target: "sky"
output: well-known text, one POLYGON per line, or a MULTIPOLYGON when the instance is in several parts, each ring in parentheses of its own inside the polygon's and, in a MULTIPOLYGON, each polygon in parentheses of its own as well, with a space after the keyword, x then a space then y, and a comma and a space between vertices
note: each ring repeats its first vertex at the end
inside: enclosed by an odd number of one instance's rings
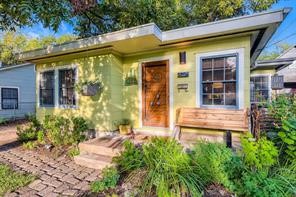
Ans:
MULTIPOLYGON (((271 9, 277 9, 281 8, 288 7, 292 8, 292 10, 281 25, 277 30, 266 46, 265 50, 274 50, 277 42, 282 43, 288 43, 294 45, 296 45, 296 0, 279 0, 279 2, 273 5, 271 9)), ((39 37, 50 35, 59 36, 67 33, 69 34, 73 34, 73 27, 69 24, 63 22, 57 32, 53 32, 53 31, 47 28, 43 28, 42 24, 37 24, 32 27, 28 27, 21 29, 21 32, 29 36, 34 38, 39 37)))

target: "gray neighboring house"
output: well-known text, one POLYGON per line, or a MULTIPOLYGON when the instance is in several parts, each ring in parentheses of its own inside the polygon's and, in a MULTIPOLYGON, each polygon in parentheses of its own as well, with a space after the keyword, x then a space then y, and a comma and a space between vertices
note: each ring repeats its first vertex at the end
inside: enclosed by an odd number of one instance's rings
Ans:
POLYGON ((27 115, 31 114, 35 114, 36 96, 35 97, 36 87, 35 82, 36 78, 35 69, 35 65, 30 63, 8 66, 3 66, 0 61, 0 119, 18 119, 23 118, 27 115))

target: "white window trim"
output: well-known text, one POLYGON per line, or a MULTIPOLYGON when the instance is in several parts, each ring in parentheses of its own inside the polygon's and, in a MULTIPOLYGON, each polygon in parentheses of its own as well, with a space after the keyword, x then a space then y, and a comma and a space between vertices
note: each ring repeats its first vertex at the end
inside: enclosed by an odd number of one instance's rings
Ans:
POLYGON ((158 61, 168 60, 169 64, 169 108, 169 126, 170 130, 173 130, 174 128, 174 114, 173 95, 174 95, 173 91, 174 87, 173 82, 173 72, 174 74, 173 68, 174 70, 173 61, 173 56, 162 56, 158 57, 154 57, 145 59, 142 59, 138 60, 139 64, 138 63, 139 77, 138 91, 139 105, 139 124, 140 128, 143 128, 142 113, 142 68, 142 64, 145 63, 151 62, 158 61))
POLYGON ((2 109, 2 88, 10 88, 17 89, 18 93, 18 109, 14 109, 16 110, 20 110, 20 88, 16 86, 0 86, 0 110, 6 111, 7 110, 15 110, 13 109, 2 109))
MULTIPOLYGON (((268 97, 268 101, 270 101, 272 96, 271 80, 271 77, 274 75, 270 74, 252 74, 251 73, 250 78, 253 77, 262 77, 260 76, 265 77, 267 76, 269 81, 268 82, 268 90, 269 92, 268 97)), ((251 97, 250 99, 250 103, 259 103, 257 102, 251 102, 251 97)), ((249 90, 251 91, 251 89, 249 90)), ((251 94, 251 92, 249 93, 251 94)), ((251 83, 250 84, 251 86, 251 83)))
POLYGON ((70 109, 78 109, 79 99, 79 95, 77 91, 75 91, 76 104, 75 106, 71 105, 60 105, 59 102, 59 70, 70 69, 75 69, 76 73, 75 74, 75 80, 77 83, 79 78, 78 75, 79 75, 78 66, 75 64, 71 65, 68 65, 60 66, 53 68, 47 68, 38 70, 37 75, 37 88, 38 86, 37 95, 37 104, 38 108, 51 108, 70 109), (40 103, 40 97, 39 99, 40 93, 40 87, 39 89, 40 83, 40 77, 41 73, 46 72, 48 71, 54 71, 54 105, 52 106, 41 106, 40 103))
MULTIPOLYGON (((201 93, 200 95, 201 89, 201 77, 200 79, 201 73, 201 59, 204 58, 216 56, 220 56, 232 54, 237 54, 238 59, 238 63, 237 67, 238 71, 237 82, 237 91, 238 89, 237 96, 237 105, 232 108, 240 109, 244 109, 244 86, 245 88, 244 80, 245 82, 244 69, 245 64, 244 55, 244 48, 236 48, 238 49, 234 49, 219 51, 208 52, 202 53, 196 53, 196 102, 196 106, 200 108, 200 107, 204 107, 201 104, 201 93)), ((229 107, 225 106, 214 105, 210 108, 215 108, 230 109, 229 107)))

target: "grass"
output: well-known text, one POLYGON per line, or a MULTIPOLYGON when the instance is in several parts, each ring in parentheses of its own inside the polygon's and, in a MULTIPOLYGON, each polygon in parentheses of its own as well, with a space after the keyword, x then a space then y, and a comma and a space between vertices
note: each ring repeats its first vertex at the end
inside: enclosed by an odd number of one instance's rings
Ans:
POLYGON ((4 196, 5 193, 13 191, 19 188, 27 185, 35 179, 36 178, 32 175, 24 174, 17 172, 13 171, 10 167, 6 166, 7 165, 0 164, 0 196, 4 196))

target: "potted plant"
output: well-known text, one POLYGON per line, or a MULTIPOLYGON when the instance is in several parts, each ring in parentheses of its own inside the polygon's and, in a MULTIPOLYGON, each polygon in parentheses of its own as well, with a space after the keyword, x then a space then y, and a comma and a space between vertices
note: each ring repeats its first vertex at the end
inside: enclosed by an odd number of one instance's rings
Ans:
POLYGON ((124 119, 119 123, 118 127, 119 129, 119 133, 123 135, 126 135, 132 133, 132 131, 130 121, 129 119, 124 119))
POLYGON ((77 90, 84 96, 95 96, 102 88, 102 86, 100 82, 96 81, 85 81, 81 83, 76 85, 77 90))

